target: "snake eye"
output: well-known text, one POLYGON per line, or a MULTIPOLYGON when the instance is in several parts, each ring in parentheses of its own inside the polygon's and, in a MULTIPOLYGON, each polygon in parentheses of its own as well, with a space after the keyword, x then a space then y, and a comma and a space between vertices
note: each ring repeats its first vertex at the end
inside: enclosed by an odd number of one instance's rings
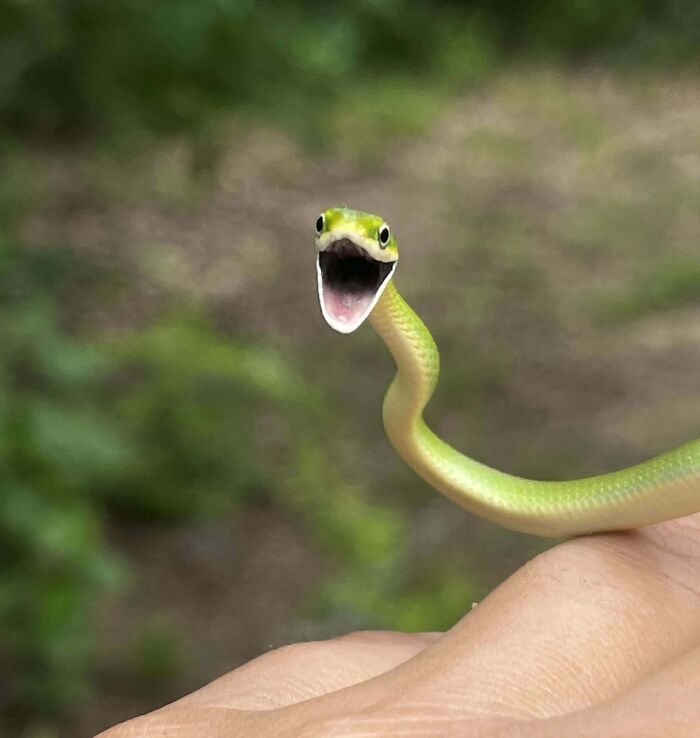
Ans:
POLYGON ((315 225, 316 233, 320 236, 324 229, 325 225, 325 218, 324 214, 318 215, 315 225))
POLYGON ((378 232, 378 238, 381 248, 386 248, 389 242, 390 238, 390 231, 389 226, 385 223, 383 223, 378 232))

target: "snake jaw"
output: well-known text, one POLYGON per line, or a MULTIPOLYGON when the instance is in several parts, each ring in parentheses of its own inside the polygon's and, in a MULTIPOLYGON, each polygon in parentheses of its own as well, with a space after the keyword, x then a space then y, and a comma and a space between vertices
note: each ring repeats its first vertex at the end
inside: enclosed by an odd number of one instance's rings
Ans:
POLYGON ((396 268, 397 261, 379 261, 370 256, 366 250, 346 236, 334 241, 317 255, 317 274, 319 297, 322 313, 327 323, 335 330, 344 334, 352 333, 365 321, 384 291, 396 268))

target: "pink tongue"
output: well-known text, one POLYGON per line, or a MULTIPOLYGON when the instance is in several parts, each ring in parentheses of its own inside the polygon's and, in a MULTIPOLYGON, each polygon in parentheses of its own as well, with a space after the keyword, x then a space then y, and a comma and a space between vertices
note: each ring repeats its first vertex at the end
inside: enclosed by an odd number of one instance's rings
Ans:
POLYGON ((364 292, 345 292, 328 288, 324 288, 324 301, 327 312, 332 316, 340 323, 351 325, 358 320, 371 302, 373 294, 364 292))

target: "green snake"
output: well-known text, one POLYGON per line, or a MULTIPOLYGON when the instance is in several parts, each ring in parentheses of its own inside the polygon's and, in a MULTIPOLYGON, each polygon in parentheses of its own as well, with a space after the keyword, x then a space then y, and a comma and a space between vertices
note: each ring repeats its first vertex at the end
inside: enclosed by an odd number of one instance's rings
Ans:
POLYGON ((423 419, 423 412, 436 386, 439 373, 439 355, 434 340, 422 321, 400 295, 392 281, 400 255, 396 239, 382 217, 342 207, 327 209, 316 219, 317 283, 322 314, 330 327, 344 334, 353 333, 367 318, 392 353, 398 369, 383 402, 383 421, 390 443, 411 468, 434 488, 460 506, 506 528, 547 537, 581 535, 600 531, 636 528, 700 511, 700 438, 647 461, 619 471, 571 481, 533 481, 493 469, 458 452, 429 429, 423 419))

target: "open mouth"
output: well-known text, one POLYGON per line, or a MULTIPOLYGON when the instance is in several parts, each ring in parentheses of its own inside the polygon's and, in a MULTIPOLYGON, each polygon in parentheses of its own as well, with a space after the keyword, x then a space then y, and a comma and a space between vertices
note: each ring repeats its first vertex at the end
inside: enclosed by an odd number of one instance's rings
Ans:
POLYGON ((384 262, 378 261, 369 256, 366 251, 347 238, 343 238, 336 241, 318 255, 317 268, 319 296, 324 317, 331 327, 342 333, 349 333, 357 329, 367 317, 378 300, 396 266, 396 262, 384 262))

